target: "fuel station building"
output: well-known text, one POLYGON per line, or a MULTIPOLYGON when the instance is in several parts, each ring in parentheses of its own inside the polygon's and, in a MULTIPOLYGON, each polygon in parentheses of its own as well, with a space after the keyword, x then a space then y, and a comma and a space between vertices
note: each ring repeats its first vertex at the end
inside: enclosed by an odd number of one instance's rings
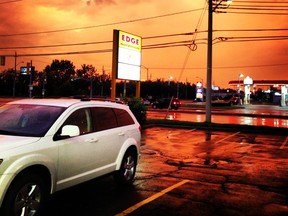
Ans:
POLYGON ((249 104, 250 100, 251 92, 255 92, 256 90, 260 88, 264 91, 268 93, 270 93, 271 88, 272 89, 276 89, 278 91, 274 91, 272 96, 273 98, 273 103, 278 104, 281 106, 288 106, 288 80, 254 80, 250 77, 248 76, 242 80, 231 80, 229 83, 230 86, 235 86, 238 88, 237 89, 241 90, 241 87, 244 87, 243 92, 244 90, 244 104, 249 104))

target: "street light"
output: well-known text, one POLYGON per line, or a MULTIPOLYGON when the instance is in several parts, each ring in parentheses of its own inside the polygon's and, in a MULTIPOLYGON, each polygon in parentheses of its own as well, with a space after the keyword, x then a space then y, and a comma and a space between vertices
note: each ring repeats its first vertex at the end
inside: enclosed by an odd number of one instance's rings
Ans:
POLYGON ((24 61, 22 61, 17 64, 16 63, 16 59, 15 62, 14 70, 13 85, 13 97, 15 97, 15 91, 16 81, 17 67, 18 65, 24 63, 24 61))
POLYGON ((140 66, 143 67, 145 70, 146 68, 147 74, 147 80, 145 81, 148 81, 149 70, 150 69, 143 65, 140 66))
POLYGON ((170 82, 173 81, 173 76, 170 76, 168 79, 168 85, 170 85, 170 82))
POLYGON ((240 73, 242 74, 239 74, 238 79, 238 92, 239 94, 241 90, 240 85, 240 78, 244 77, 244 74, 240 73))
POLYGON ((197 76, 196 78, 200 79, 202 83, 202 86, 204 86, 203 78, 197 76))

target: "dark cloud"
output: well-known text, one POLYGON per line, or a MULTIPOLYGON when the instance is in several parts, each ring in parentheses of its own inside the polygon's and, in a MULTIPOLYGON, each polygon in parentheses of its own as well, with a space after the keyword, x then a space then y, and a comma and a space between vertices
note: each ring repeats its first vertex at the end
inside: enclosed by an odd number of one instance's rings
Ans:
POLYGON ((115 1, 113 0, 87 0, 86 3, 88 6, 92 6, 94 3, 94 5, 105 4, 115 4, 115 1))

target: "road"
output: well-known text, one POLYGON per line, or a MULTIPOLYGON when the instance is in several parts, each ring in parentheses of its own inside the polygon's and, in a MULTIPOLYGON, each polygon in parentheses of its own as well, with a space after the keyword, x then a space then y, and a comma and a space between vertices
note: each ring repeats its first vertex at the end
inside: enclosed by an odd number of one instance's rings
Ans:
MULTIPOLYGON (((285 119, 277 117, 277 118, 262 116, 263 117, 256 116, 232 115, 234 114, 229 115, 225 114, 225 115, 218 113, 220 114, 212 114, 211 117, 211 122, 215 123, 226 124, 232 124, 236 125, 238 124, 242 125, 261 126, 279 127, 284 128, 288 128, 288 119, 285 119)), ((148 111, 147 114, 147 119, 166 119, 173 120, 187 121, 196 122, 205 122, 206 120, 206 115, 203 113, 181 112, 181 110, 177 111, 169 111, 169 112, 166 117, 166 111, 163 111, 156 110, 152 111, 148 111)))
MULTIPOLYGON (((241 107, 238 109, 228 109, 216 107, 213 107, 211 117, 211 122, 215 123, 224 124, 240 125, 261 126, 265 126, 281 128, 288 128, 288 107, 281 107, 273 105, 247 105, 241 107)), ((170 110, 167 113, 167 109, 155 109, 149 108, 147 112, 147 119, 164 119, 185 121, 198 122, 206 122, 206 117, 205 108, 188 108, 184 106, 175 111, 176 110, 170 110)))

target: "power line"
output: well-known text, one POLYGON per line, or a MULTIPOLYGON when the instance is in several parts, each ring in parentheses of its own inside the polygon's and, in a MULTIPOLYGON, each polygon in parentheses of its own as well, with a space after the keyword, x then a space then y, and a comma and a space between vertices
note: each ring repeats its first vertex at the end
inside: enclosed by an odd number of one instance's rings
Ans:
MULTIPOLYGON (((240 66, 242 65, 230 66, 218 66, 220 67, 214 66, 213 69, 228 69, 243 68, 247 68, 264 67, 275 67, 284 66, 288 66, 288 64, 286 63, 280 63, 278 64, 272 64, 254 65, 246 65, 240 66)), ((149 69, 154 70, 180 70, 183 68, 173 67, 149 67, 149 69)), ((205 67, 188 67, 187 70, 203 70, 208 69, 205 67)))
MULTIPOLYGON (((84 42, 68 44, 59 44, 43 45, 27 46, 23 46, 5 47, 0 47, 0 50, 19 49, 27 49, 44 48, 62 47, 73 46, 77 46, 90 45, 103 44, 108 43, 112 43, 113 41, 109 40, 111 41, 106 41, 88 42, 84 42)), ((151 39, 167 37, 185 36, 193 35, 195 33, 191 32, 186 32, 188 33, 180 33, 165 35, 150 36, 146 37, 142 37, 142 39, 151 39)))
POLYGON ((288 36, 252 36, 250 37, 217 37, 217 38, 213 40, 217 40, 216 39, 219 41, 214 42, 214 44, 222 42, 249 42, 264 41, 281 40, 288 40, 288 36))
POLYGON ((233 3, 247 3, 256 4, 254 3, 258 4, 256 3, 267 4, 265 3, 270 4, 287 4, 288 2, 288 1, 284 1, 286 0, 279 2, 278 0, 277 2, 273 1, 257 1, 253 0, 255 1, 243 0, 239 1, 235 0, 233 0, 233 3))
POLYGON ((288 31, 288 28, 277 28, 269 29, 266 28, 262 29, 225 29, 213 30, 213 32, 224 32, 222 31, 231 32, 240 32, 238 31, 244 32, 248 32, 263 31, 288 31))
POLYGON ((268 13, 260 12, 236 12, 230 11, 226 13, 233 14, 239 14, 254 15, 282 15, 280 16, 284 15, 288 15, 288 13, 276 13, 268 12, 270 13, 266 12, 268 13))
POLYGON ((240 6, 238 7, 234 6, 234 7, 232 6, 228 8, 230 9, 228 10, 248 10, 263 11, 287 11, 288 8, 273 8, 273 6, 265 6, 249 7, 240 6))
MULTIPOLYGON (((71 55, 88 54, 103 53, 112 52, 112 49, 104 49, 100 50, 96 50, 78 51, 62 52, 44 53, 39 53, 21 54, 17 53, 17 57, 31 57, 46 56, 50 56, 67 55, 71 55)), ((10 55, 5 55, 3 56, 10 57, 15 57, 14 53, 12 56, 12 54, 10 55)))
POLYGON ((44 31, 32 32, 20 33, 8 34, 4 34, 0 35, 0 37, 6 37, 21 36, 36 35, 43 34, 56 33, 72 31, 79 30, 89 29, 103 27, 114 25, 129 23, 143 21, 170 16, 178 15, 182 14, 189 13, 201 10, 204 8, 199 8, 201 9, 196 9, 184 11, 177 12, 166 14, 155 16, 148 17, 131 20, 122 21, 111 23, 102 24, 91 26, 80 27, 63 29, 55 30, 44 31))
POLYGON ((287 11, 288 9, 288 1, 284 1, 280 2, 279 1, 275 2, 269 1, 234 1, 228 6, 230 7, 225 8, 225 11, 221 10, 221 9, 215 12, 222 13, 230 13, 245 14, 266 15, 288 15, 287 11), (255 12, 250 12, 253 11, 255 12))
POLYGON ((255 9, 259 8, 263 8, 266 9, 264 8, 272 9, 270 8, 274 9, 278 9, 278 8, 287 10, 287 6, 282 6, 284 5, 279 6, 275 5, 253 5, 253 7, 250 6, 252 5, 246 5, 242 4, 244 5, 238 4, 240 5, 234 4, 228 8, 231 9, 238 7, 251 8, 255 9))
MULTIPOLYGON (((191 51, 195 51, 197 50, 197 46, 195 42, 198 35, 198 29, 201 25, 203 21, 206 9, 207 9, 207 1, 205 1, 203 7, 203 9, 200 16, 197 24, 195 30, 195 34, 194 34, 191 42, 190 43, 185 45, 190 49, 188 49, 183 63, 182 70, 181 70, 179 75, 178 80, 180 80, 183 74, 185 69, 191 53, 191 51)), ((178 95, 177 96, 178 98, 178 95)))
POLYGON ((76 46, 93 45, 99 44, 112 43, 112 41, 100 41, 98 42, 84 42, 80 43, 64 44, 59 44, 43 45, 27 46, 22 46, 6 47, 0 47, 0 50, 15 49, 27 49, 44 48, 48 48, 59 47, 76 46))
MULTIPOLYGON (((113 41, 108 40, 110 41, 102 41, 82 42, 77 43, 61 44, 40 45, 30 46, 18 46, 4 47, 0 47, 0 50, 2 50, 29 49, 46 48, 64 47, 77 46, 96 45, 109 43, 110 45, 113 41)), ((142 37, 143 40, 147 40, 151 39, 168 37, 185 36, 193 35, 193 39, 191 40, 190 41, 190 47, 189 47, 191 50, 191 46, 198 46, 196 45, 200 43, 195 43, 196 39, 195 35, 198 34, 203 33, 207 33, 207 30, 201 31, 197 31, 197 28, 195 32, 179 33, 162 35, 158 35, 152 36, 142 37)), ((288 28, 279 28, 275 29, 225 29, 213 30, 213 32, 258 32, 279 31, 288 31, 288 28)), ((177 42, 173 42, 175 43, 179 43, 179 41, 177 42)), ((200 39, 202 40, 207 40, 205 39, 200 39)), ((154 45, 149 45, 152 46, 154 45)))
MULTIPOLYGON (((214 44, 222 42, 249 42, 273 40, 287 40, 288 36, 254 36, 246 37, 248 36, 238 37, 240 36, 235 37, 229 36, 230 37, 225 37, 221 36, 223 37, 218 37, 214 39, 214 44)), ((148 49, 165 48, 169 48, 183 46, 188 46, 188 47, 195 43, 195 41, 198 42, 195 44, 206 44, 207 42, 207 38, 200 38, 202 39, 198 39, 193 41, 189 40, 169 42, 163 43, 151 44, 142 46, 142 50, 148 49)), ((102 49, 98 50, 93 50, 79 51, 61 52, 51 53, 21 54, 17 54, 17 56, 27 57, 36 56, 42 56, 61 55, 65 55, 86 54, 101 53, 108 52, 112 52, 112 49, 102 49)), ((14 57, 14 53, 10 55, 5 55, 3 56, 10 57, 14 57)))

